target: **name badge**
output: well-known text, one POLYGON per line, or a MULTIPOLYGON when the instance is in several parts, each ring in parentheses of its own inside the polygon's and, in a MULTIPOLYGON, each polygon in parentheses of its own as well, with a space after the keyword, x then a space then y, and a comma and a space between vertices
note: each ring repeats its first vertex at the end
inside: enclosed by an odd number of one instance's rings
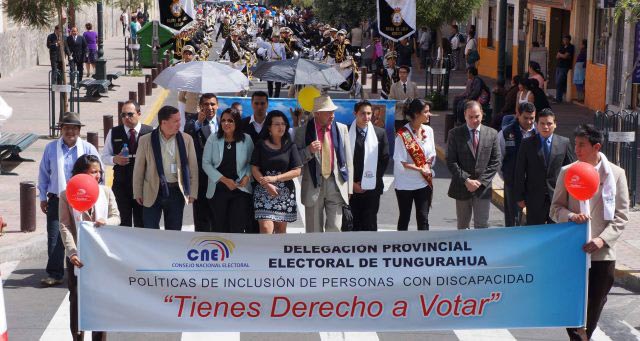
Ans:
POLYGON ((516 142, 514 141, 505 141, 505 146, 510 147, 514 147, 516 146, 516 142))
POLYGON ((177 165, 176 163, 172 163, 170 166, 170 171, 172 174, 176 174, 177 172, 177 165))

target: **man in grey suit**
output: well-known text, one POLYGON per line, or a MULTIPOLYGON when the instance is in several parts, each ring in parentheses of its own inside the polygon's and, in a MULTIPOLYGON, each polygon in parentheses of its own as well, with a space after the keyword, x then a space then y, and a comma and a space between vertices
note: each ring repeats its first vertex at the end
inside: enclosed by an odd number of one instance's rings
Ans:
POLYGON ((295 142, 298 147, 303 163, 303 176, 301 184, 301 200, 305 208, 305 224, 307 232, 339 232, 341 227, 343 206, 349 202, 349 198, 353 191, 353 160, 347 126, 334 121, 334 113, 337 108, 328 96, 324 95, 314 99, 313 113, 314 117, 304 125, 298 128, 295 133, 295 142))
POLYGON ((473 214, 475 228, 488 228, 488 221, 492 190, 492 180, 499 168, 501 159, 497 133, 494 129, 481 124, 483 115, 482 106, 476 101, 470 101, 465 104, 464 111, 466 124, 452 129, 449 134, 446 158, 448 168, 452 174, 452 178, 448 192, 449 197, 456 199, 457 229, 468 229, 473 214))
POLYGON ((526 225, 536 225, 555 222, 549 218, 551 199, 556 185, 556 181, 561 168, 575 161, 575 156, 568 138, 554 134, 556 126, 555 115, 550 109, 544 109, 536 115, 537 134, 523 140, 517 154, 513 187, 513 198, 521 209, 526 208, 526 225))
POLYGON ((194 227, 196 232, 212 232, 214 223, 213 212, 209 207, 206 195, 208 184, 208 178, 202 167, 202 161, 204 148, 207 140, 211 135, 216 133, 220 125, 217 115, 218 103, 217 96, 212 93, 204 93, 199 100, 199 111, 196 120, 190 119, 187 122, 183 131, 192 137, 194 144, 199 171, 198 180, 199 187, 198 194, 198 198, 194 201, 193 206, 194 227))

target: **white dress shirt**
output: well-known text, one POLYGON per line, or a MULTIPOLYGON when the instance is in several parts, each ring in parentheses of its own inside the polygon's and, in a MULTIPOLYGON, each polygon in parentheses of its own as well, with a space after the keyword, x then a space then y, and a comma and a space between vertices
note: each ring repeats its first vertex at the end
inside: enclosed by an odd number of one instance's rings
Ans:
MULTIPOLYGON (((407 169, 403 166, 402 162, 413 164, 413 160, 406 150, 403 140, 400 136, 396 136, 395 141, 394 154, 393 158, 394 162, 394 181, 395 189, 400 190, 418 190, 429 185, 420 172, 411 169, 407 169)), ((422 125, 422 129, 426 132, 426 139, 422 140, 416 138, 409 123, 404 126, 408 128, 414 138, 422 149, 427 160, 433 159, 431 172, 434 177, 435 175, 433 170, 436 158, 436 152, 433 129, 427 125, 422 125)))
MULTIPOLYGON (((108 133, 105 139, 104 147, 101 154, 101 158, 104 164, 114 166, 113 157, 114 155, 113 150, 113 146, 111 140, 112 129, 108 133)), ((139 122, 134 128, 136 132, 136 138, 139 136, 142 124, 139 122)), ((128 139, 124 143, 128 143, 130 136, 129 127, 124 126, 128 139)))

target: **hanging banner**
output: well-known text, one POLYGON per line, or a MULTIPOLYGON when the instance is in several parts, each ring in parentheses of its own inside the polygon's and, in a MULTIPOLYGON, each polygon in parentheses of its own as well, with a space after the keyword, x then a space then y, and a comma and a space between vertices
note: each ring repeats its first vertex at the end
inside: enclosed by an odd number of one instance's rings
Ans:
POLYGON ((386 38, 397 42, 398 41, 408 37, 416 31, 416 0, 377 0, 377 13, 378 29, 381 35, 386 38))
POLYGON ((160 22, 164 25, 170 28, 175 30, 179 30, 192 21, 194 18, 187 15, 183 8, 180 0, 158 0, 159 7, 160 11, 160 22))
MULTIPOLYGON (((373 124, 386 130, 390 148, 390 153, 393 153, 395 137, 394 122, 395 100, 368 100, 372 105, 373 116, 372 121, 373 124)), ((335 120, 346 125, 351 125, 355 118, 354 113, 354 105, 361 100, 358 99, 331 99, 338 108, 335 112, 335 120)), ((289 119, 291 126, 293 121, 291 116, 291 112, 300 106, 295 98, 270 98, 269 101, 268 111, 277 110, 282 111, 289 119)), ((243 110, 242 117, 250 116, 253 114, 250 97, 236 97, 218 96, 219 109, 219 113, 228 108, 235 102, 241 103, 243 110)))
POLYGON ((588 229, 585 224, 564 224, 472 230, 338 233, 291 234, 277 235, 222 234, 111 227, 95 228, 85 221, 79 231, 79 256, 85 266, 78 270, 80 319, 80 330, 159 332, 252 331, 276 332, 444 330, 490 328, 529 328, 572 327, 584 325, 587 258, 582 249, 588 229))

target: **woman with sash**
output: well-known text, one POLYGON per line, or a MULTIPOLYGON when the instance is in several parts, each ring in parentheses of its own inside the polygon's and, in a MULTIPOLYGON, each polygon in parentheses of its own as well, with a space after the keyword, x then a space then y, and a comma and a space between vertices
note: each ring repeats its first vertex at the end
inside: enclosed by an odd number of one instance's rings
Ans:
POLYGON ((430 103, 421 99, 407 99, 404 104, 404 113, 409 122, 397 131, 395 140, 394 165, 395 189, 399 210, 399 215, 397 229, 401 231, 407 231, 413 204, 415 203, 416 209, 417 230, 429 230, 428 216, 433 194, 433 184, 432 180, 434 173, 432 168, 436 158, 436 153, 433 130, 428 124, 430 119, 430 103))
MULTIPOLYGON (((74 267, 82 268, 83 264, 79 258, 76 244, 77 236, 77 225, 84 221, 93 222, 95 227, 106 225, 120 225, 120 218, 115 196, 109 187, 99 185, 99 196, 94 206, 86 212, 80 212, 72 208, 67 201, 66 190, 60 194, 59 217, 61 237, 67 254, 67 267, 70 309, 70 327, 73 340, 84 340, 82 331, 78 331, 78 311, 77 278, 74 272, 74 267)), ((96 155, 84 154, 77 159, 72 170, 72 176, 79 174, 87 174, 95 178, 97 183, 102 183, 103 173, 100 160, 96 155)), ((105 332, 93 331, 92 340, 102 340, 107 336, 105 332)))

